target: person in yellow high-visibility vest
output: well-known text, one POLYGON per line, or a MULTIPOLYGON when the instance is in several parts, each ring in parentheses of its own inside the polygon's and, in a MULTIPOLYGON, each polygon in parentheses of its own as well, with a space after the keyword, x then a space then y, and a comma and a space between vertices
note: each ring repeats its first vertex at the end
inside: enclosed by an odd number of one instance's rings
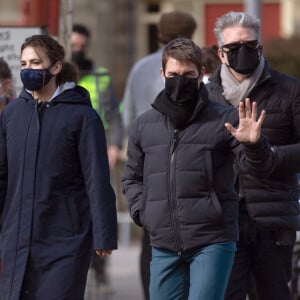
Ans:
MULTIPOLYGON (((93 108, 97 111, 101 118, 105 129, 107 142, 108 156, 110 168, 112 171, 116 165, 120 152, 123 140, 123 132, 122 121, 119 109, 119 102, 116 96, 109 71, 103 67, 95 67, 92 61, 87 57, 89 44, 91 36, 88 28, 81 24, 74 24, 71 37, 72 61, 77 64, 80 72, 80 76, 78 84, 89 91, 93 108)), ((95 271, 97 282, 101 288, 108 286, 108 280, 106 272, 106 260, 103 258, 95 256, 93 257, 91 266, 95 271)))

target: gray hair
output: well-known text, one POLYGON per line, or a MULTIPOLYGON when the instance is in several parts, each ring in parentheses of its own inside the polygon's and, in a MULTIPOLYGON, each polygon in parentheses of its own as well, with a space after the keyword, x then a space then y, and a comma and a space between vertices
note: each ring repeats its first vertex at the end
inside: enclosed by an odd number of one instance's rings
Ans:
POLYGON ((223 44, 222 33, 225 28, 237 25, 244 27, 253 29, 253 30, 255 34, 255 38, 260 41, 260 32, 261 24, 260 20, 255 17, 250 15, 250 14, 242 12, 235 12, 231 11, 217 19, 215 25, 214 31, 218 44, 220 48, 223 44))

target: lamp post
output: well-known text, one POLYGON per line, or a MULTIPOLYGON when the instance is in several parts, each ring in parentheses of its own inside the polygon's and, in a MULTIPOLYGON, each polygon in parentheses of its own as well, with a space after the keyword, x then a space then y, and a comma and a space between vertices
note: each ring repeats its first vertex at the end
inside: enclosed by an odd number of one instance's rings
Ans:
POLYGON ((261 0, 244 0, 244 11, 248 13, 253 16, 254 16, 259 19, 261 19, 261 0))

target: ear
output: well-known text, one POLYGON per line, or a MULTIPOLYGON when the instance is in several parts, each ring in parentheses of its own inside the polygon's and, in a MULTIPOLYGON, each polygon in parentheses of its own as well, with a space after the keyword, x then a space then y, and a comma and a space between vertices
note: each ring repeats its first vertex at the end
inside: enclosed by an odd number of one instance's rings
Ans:
POLYGON ((60 61, 57 62, 52 66, 51 71, 52 74, 55 75, 59 74, 61 72, 63 63, 60 61))
POLYGON ((162 75, 163 82, 165 82, 165 77, 163 69, 161 67, 160 72, 161 77, 162 75))
POLYGON ((259 55, 260 57, 263 53, 263 45, 260 45, 259 48, 259 55))
POLYGON ((206 72, 206 68, 203 66, 199 69, 198 70, 199 74, 198 79, 199 79, 199 83, 203 80, 203 76, 204 76, 206 72))
POLYGON ((218 50, 218 55, 222 63, 226 63, 224 52, 220 47, 218 50))
POLYGON ((199 73, 200 74, 198 75, 203 77, 205 75, 206 71, 206 67, 202 66, 199 73))

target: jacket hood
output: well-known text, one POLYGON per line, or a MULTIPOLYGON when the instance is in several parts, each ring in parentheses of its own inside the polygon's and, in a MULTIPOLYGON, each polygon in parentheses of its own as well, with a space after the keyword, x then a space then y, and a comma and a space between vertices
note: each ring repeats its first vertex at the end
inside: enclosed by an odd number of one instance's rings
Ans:
MULTIPOLYGON (((70 104, 81 104, 91 106, 91 102, 90 98, 89 93, 86 89, 80 86, 74 86, 76 87, 66 89, 62 89, 61 93, 60 93, 51 100, 51 103, 54 105, 59 103, 70 104)), ((34 103, 37 101, 32 97, 31 93, 23 89, 20 94, 18 98, 28 102, 32 102, 34 103)))

